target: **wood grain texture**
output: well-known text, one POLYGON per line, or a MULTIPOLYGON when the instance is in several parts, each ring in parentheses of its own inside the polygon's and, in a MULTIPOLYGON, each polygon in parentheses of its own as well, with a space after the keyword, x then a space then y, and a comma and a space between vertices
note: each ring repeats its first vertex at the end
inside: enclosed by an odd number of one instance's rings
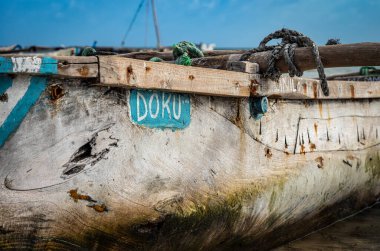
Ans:
MULTIPOLYGON (((141 52, 133 52, 124 54, 120 54, 119 56, 129 58, 144 60, 148 60, 152 58, 153 57, 158 57, 166 61, 173 61, 174 59, 172 51, 161 52, 155 51, 143 51, 141 52)), ((210 57, 222 55, 237 54, 246 52, 243 50, 213 50, 211 51, 203 51, 203 52, 206 57, 210 57)))
MULTIPOLYGON (((319 51, 323 65, 327 68, 336 67, 361 66, 375 66, 380 65, 380 43, 359 43, 355 44, 349 44, 326 46, 319 46, 319 51)), ((197 58, 192 60, 192 66, 206 67, 218 69, 226 69, 227 63, 229 61, 239 61, 242 54, 236 54, 232 60, 231 55, 222 55, 213 57, 197 58)), ((316 69, 316 66, 313 54, 311 48, 295 48, 295 65, 302 71, 313 69, 316 69)), ((252 54, 248 60, 248 61, 259 64, 261 73, 267 72, 269 62, 271 55, 270 50, 265 52, 260 52, 252 54)), ((288 72, 288 67, 282 55, 276 64, 280 71, 284 73, 288 72)))
MULTIPOLYGON (((157 89, 178 92, 220 96, 246 97, 253 96, 267 96, 271 98, 296 99, 347 99, 380 98, 380 82, 329 81, 330 95, 325 97, 321 90, 319 80, 282 76, 278 82, 267 79, 260 79, 259 75, 242 72, 235 72, 211 69, 205 69, 194 67, 189 67, 159 63, 113 57, 100 57, 100 81, 102 85, 117 86, 132 88, 153 89, 157 89)), ((258 70, 255 64, 247 66, 245 63, 239 63, 244 65, 244 70, 241 64, 239 70, 254 72, 258 70)), ((230 68, 238 69, 237 67, 230 63, 230 68)))
MULTIPOLYGON (((117 86, 129 88, 156 89, 187 93, 218 96, 236 97, 265 96, 272 98, 295 99, 349 99, 380 98, 380 82, 335 80, 329 80, 330 95, 326 97, 322 94, 318 80, 302 78, 291 78, 283 75, 278 82, 267 79, 260 79, 259 74, 250 74, 258 71, 258 65, 253 63, 229 62, 229 68, 241 72, 228 71, 194 67, 188 67, 171 64, 158 63, 112 56, 100 56, 99 60, 95 57, 52 57, 55 61, 56 72, 50 73, 36 72, 36 70, 20 66, 16 73, 11 70, 6 73, 17 74, 49 75, 53 76, 77 78, 98 78, 98 66, 100 70, 100 85, 109 86, 117 86)), ((42 59, 41 65, 46 64, 42 59)), ((52 63, 48 63, 49 69, 52 63)), ((39 59, 39 55, 34 57, 39 59)))
POLYGON ((256 78, 257 77, 246 73, 208 69, 169 64, 143 61, 139 60, 108 56, 110 57, 99 57, 100 69, 100 83, 104 85, 133 88, 152 89, 168 90, 168 91, 220 96, 226 96, 245 97, 250 96, 250 90, 256 78))
POLYGON ((352 99, 375 98, 380 98, 380 81, 371 82, 365 81, 328 80, 328 84, 330 92, 329 96, 324 96, 321 89, 319 80, 284 76, 282 76, 278 82, 267 79, 260 79, 260 87, 257 94, 261 96, 267 96, 270 98, 299 99, 352 99))
MULTIPOLYGON (((338 67, 361 66, 373 66, 380 65, 380 43, 357 43, 355 44, 345 44, 325 46, 320 46, 318 47, 321 59, 325 68, 338 67)), ((295 64, 299 69, 303 71, 316 68, 314 57, 311 48, 297 48, 295 51, 295 64)), ((258 63, 262 72, 267 71, 270 54, 269 52, 254 53, 250 58, 249 61, 258 63)), ((282 72, 288 72, 288 67, 282 56, 276 65, 280 70, 282 72)))
POLYGON ((0 198, 0 249, 89 249, 134 250, 139 249, 162 250, 266 250, 301 236, 314 229, 322 227, 375 201, 380 196, 380 139, 376 137, 380 122, 380 99, 342 100, 270 100, 268 112, 259 122, 250 117, 249 99, 212 97, 191 95, 191 123, 186 129, 178 131, 145 128, 132 123, 129 117, 129 90, 115 88, 82 86, 79 81, 61 81, 55 78, 54 83, 65 88, 65 94, 53 103, 47 91, 31 110, 19 128, 0 150, 0 198), (298 152, 298 140, 304 128, 314 128, 315 121, 329 121, 332 129, 330 142, 323 133, 324 128, 319 124, 315 151, 298 152), (341 144, 337 143, 338 132, 350 132, 357 124, 347 124, 341 116, 350 118, 361 117, 360 126, 366 132, 375 132, 375 139, 361 140, 365 147, 348 144, 358 138, 356 134, 344 133, 341 144))

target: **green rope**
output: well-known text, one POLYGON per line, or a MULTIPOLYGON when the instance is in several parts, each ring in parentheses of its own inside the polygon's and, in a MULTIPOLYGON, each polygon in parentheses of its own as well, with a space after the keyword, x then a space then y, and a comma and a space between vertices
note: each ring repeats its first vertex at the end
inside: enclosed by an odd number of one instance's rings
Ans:
POLYGON ((371 75, 370 72, 370 70, 376 70, 376 68, 371 66, 364 66, 366 67, 361 67, 359 73, 360 71, 360 75, 364 75, 366 76, 371 75))
POLYGON ((193 43, 185 41, 183 41, 173 45, 173 55, 176 64, 190 66, 191 64, 191 59, 194 58, 204 57, 204 55, 202 51, 196 47, 193 43))
POLYGON ((84 48, 81 54, 83 56, 93 56, 97 54, 96 50, 94 48, 90 47, 85 47, 87 48, 84 48))
POLYGON ((164 60, 158 57, 153 57, 148 61, 157 62, 161 62, 164 60))

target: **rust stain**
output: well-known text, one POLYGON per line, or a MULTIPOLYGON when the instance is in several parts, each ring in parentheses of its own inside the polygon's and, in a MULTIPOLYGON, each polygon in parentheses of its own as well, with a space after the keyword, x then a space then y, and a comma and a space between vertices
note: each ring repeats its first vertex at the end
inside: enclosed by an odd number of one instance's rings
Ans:
POLYGON ((322 101, 319 100, 318 103, 319 109, 320 117, 323 117, 323 108, 322 101))
POLYGON ((310 151, 312 151, 316 150, 316 145, 313 143, 311 143, 310 146, 310 151))
POLYGON ((243 127, 240 111, 240 105, 241 101, 239 98, 237 101, 237 113, 235 118, 234 121, 232 121, 236 126, 242 130, 243 128, 243 127))
POLYGON ((318 125, 315 121, 314 126, 315 134, 318 135, 318 125))
POLYGON ((256 95, 257 93, 257 87, 256 83, 253 83, 258 81, 254 80, 251 80, 250 94, 252 95, 256 95))
POLYGON ((327 120, 329 127, 331 123, 330 109, 329 108, 328 102, 326 106, 327 108, 327 120))
POLYGON ((301 146, 300 153, 302 154, 306 154, 305 147, 302 143, 301 146))
POLYGON ((350 85, 351 98, 355 98, 355 89, 353 85, 350 85))
POLYGON ((259 82, 255 79, 251 79, 250 83, 251 81, 251 85, 259 85, 259 82))
POLYGON ((313 90, 313 97, 316 98, 318 97, 318 85, 315 81, 312 86, 313 90))
POLYGON ((83 200, 91 202, 97 202, 94 200, 88 195, 79 194, 77 191, 79 189, 73 189, 68 192, 68 194, 69 192, 71 199, 72 197, 75 202, 78 202, 78 200, 83 200))
POLYGON ((356 158, 356 157, 352 155, 348 155, 347 158, 347 159, 351 160, 355 160, 356 158))
POLYGON ((145 68, 146 72, 150 71, 151 69, 151 67, 147 66, 145 68))
POLYGON ((77 70, 80 75, 86 77, 84 76, 88 76, 89 72, 89 68, 86 66, 82 66, 81 68, 77 69, 77 70))
POLYGON ((323 160, 324 162, 324 160, 322 156, 317 157, 315 160, 318 164, 317 165, 318 168, 323 168, 324 164, 323 160))
POLYGON ((282 97, 282 96, 278 94, 275 94, 268 96, 268 98, 273 99, 281 99, 282 97))
POLYGON ((64 96, 65 92, 64 94, 64 88, 63 90, 62 86, 54 84, 55 85, 50 85, 48 89, 49 93, 50 91, 50 96, 52 101, 55 101, 59 99, 63 96, 64 96))
POLYGON ((108 210, 108 209, 105 204, 96 204, 92 205, 89 205, 87 206, 92 208, 97 212, 101 213, 103 212, 107 212, 108 210))
POLYGON ((265 153, 265 157, 270 158, 271 158, 273 154, 272 153, 270 149, 268 148, 266 148, 264 149, 265 153))
POLYGON ((4 93, 0 95, 0 102, 8 102, 8 94, 6 93, 4 93))
POLYGON ((188 77, 190 80, 194 80, 196 78, 192 75, 188 75, 190 76, 188 77))
POLYGON ((306 96, 307 92, 307 84, 305 83, 302 84, 303 88, 303 92, 306 96))
POLYGON ((133 70, 132 65, 129 65, 126 70, 126 75, 127 83, 130 83, 130 79, 132 74, 133 74, 133 70))

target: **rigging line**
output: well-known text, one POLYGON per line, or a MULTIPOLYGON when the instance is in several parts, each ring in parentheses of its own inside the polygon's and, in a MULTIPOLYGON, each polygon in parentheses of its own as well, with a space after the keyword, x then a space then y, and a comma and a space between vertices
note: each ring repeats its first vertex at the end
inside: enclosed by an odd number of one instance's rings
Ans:
POLYGON ((148 23, 149 19, 148 20, 149 12, 149 8, 150 10, 149 2, 151 1, 146 1, 146 7, 145 24, 145 32, 144 45, 146 48, 148 43, 149 27, 149 21, 148 23))
POLYGON ((137 16, 141 9, 145 0, 141 0, 141 1, 137 9, 129 26, 121 42, 121 46, 124 46, 125 42, 125 40, 130 31, 131 30, 134 23, 137 17, 137 16))
POLYGON ((156 10, 154 2, 154 0, 151 0, 151 4, 153 16, 154 25, 156 33, 157 47, 157 49, 160 49, 161 45, 160 44, 160 36, 158 22, 157 17, 156 10))

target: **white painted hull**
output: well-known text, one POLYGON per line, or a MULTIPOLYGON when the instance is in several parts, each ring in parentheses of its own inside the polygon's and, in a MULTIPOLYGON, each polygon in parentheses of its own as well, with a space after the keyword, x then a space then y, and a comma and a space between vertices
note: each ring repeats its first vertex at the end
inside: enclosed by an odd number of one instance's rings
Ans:
POLYGON ((0 150, 0 213, 0 248, 52 248, 71 249, 76 248, 125 250, 143 248, 164 250, 245 248, 250 249, 267 249, 301 235, 310 230, 324 225, 339 217, 346 215, 376 200, 380 193, 380 99, 304 101, 292 101, 270 100, 269 112, 259 122, 250 118, 248 99, 216 98, 205 96, 191 96, 191 122, 187 128, 180 130, 144 128, 131 122, 129 108, 129 90, 87 87, 75 80, 65 81, 51 80, 50 84, 60 84, 65 90, 65 94, 55 101, 51 100, 49 91, 44 92, 17 129, 0 150), (73 158, 79 148, 86 152, 81 160, 73 158), (73 162, 85 165, 68 171, 73 162), (75 196, 75 188, 81 195, 89 195, 92 199, 75 196))

